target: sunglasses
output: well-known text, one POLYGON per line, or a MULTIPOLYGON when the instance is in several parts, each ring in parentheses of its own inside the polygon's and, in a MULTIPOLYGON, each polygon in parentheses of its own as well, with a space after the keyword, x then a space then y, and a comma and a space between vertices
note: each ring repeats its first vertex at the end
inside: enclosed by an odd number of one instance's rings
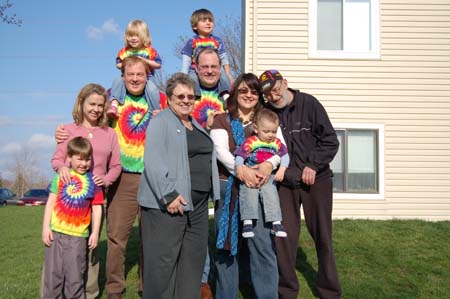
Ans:
POLYGON ((238 93, 242 95, 246 94, 250 91, 251 94, 254 95, 258 96, 259 94, 259 92, 257 90, 253 89, 244 88, 240 88, 239 90, 238 88, 238 93))
POLYGON ((173 94, 177 99, 182 101, 183 100, 186 98, 191 101, 194 100, 195 100, 195 95, 191 94, 181 94, 175 95, 177 94, 173 94))

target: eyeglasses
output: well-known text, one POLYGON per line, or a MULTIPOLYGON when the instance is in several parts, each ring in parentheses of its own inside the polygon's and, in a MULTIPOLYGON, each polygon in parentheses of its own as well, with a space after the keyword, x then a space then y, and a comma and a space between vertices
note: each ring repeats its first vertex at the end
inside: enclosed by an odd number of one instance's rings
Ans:
POLYGON ((205 71, 211 69, 214 71, 216 71, 220 70, 221 65, 199 65, 198 68, 200 71, 205 71))
POLYGON ((264 92, 264 97, 270 97, 272 95, 277 95, 277 96, 281 95, 282 91, 283 83, 281 83, 277 86, 275 86, 270 90, 264 92))
POLYGON ((238 88, 238 93, 242 95, 248 94, 249 90, 251 94, 252 95, 258 96, 259 92, 258 91, 254 89, 244 88, 240 88, 239 90, 238 88))
POLYGON ((177 99, 182 101, 183 100, 186 98, 191 101, 194 100, 195 100, 195 95, 191 94, 181 94, 175 95, 177 94, 173 94, 177 99))

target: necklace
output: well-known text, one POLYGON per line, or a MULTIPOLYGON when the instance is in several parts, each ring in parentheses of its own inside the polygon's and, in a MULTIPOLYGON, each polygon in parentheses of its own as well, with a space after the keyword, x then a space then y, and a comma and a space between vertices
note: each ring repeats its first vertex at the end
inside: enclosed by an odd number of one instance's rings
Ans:
POLYGON ((97 127, 87 128, 86 126, 87 132, 88 130, 87 138, 89 139, 93 139, 94 135, 93 134, 97 127))
POLYGON ((251 113, 250 113, 248 118, 246 119, 248 120, 244 120, 244 116, 242 116, 241 112, 238 111, 239 117, 239 119, 243 125, 246 125, 252 122, 253 122, 254 114, 253 110, 251 113))

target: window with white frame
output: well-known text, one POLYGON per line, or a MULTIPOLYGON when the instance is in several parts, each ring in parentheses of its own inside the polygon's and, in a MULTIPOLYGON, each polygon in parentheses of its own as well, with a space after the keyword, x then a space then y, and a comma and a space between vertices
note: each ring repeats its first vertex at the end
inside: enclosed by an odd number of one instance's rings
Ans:
POLYGON ((375 59, 380 57, 379 11, 379 0, 310 0, 309 21, 309 54, 311 58, 352 58, 359 59, 371 58, 375 59))
POLYGON ((374 194, 378 195, 383 193, 384 186, 382 177, 384 166, 383 162, 384 158, 383 151, 383 137, 384 131, 382 126, 374 125, 356 125, 352 127, 346 126, 335 126, 337 135, 340 143, 340 147, 338 152, 331 164, 334 175, 333 182, 333 190, 335 193, 370 194, 374 194))

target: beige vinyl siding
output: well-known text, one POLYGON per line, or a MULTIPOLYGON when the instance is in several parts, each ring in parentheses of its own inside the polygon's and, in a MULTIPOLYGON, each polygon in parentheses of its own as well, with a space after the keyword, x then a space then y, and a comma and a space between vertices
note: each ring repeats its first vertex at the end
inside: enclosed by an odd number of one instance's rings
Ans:
POLYGON ((450 0, 380 0, 380 59, 311 59, 308 52, 309 32, 309 0, 261 0, 256 1, 244 1, 245 11, 245 44, 244 67, 247 72, 261 73, 266 69, 278 69, 288 81, 290 86, 312 94, 318 98, 326 108, 333 123, 358 123, 384 125, 384 196, 380 199, 350 198, 334 199, 334 215, 337 219, 346 217, 379 219, 404 218, 416 218, 432 220, 450 220, 450 0))

